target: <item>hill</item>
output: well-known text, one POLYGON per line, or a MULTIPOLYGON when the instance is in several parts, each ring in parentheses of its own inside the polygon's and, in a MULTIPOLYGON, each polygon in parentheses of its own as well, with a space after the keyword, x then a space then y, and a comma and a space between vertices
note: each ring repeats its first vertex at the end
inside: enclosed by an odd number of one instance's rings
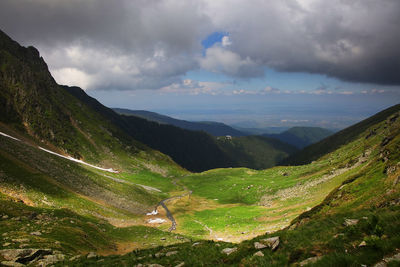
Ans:
POLYGON ((217 122, 211 122, 206 121, 202 122, 194 122, 176 119, 168 116, 163 115, 153 112, 141 110, 133 110, 117 108, 112 109, 120 114, 129 115, 133 115, 139 117, 162 124, 166 124, 173 125, 185 129, 195 131, 203 131, 211 135, 216 136, 224 136, 228 135, 235 136, 242 136, 247 135, 223 123, 217 122))
POLYGON ((116 113, 112 110, 105 107, 95 99, 90 97, 81 89, 77 87, 64 87, 67 91, 77 98, 88 105, 93 109, 102 114, 108 120, 114 123, 132 138, 171 157, 172 159, 183 167, 191 171, 202 171, 214 168, 229 167, 237 166, 237 163, 217 145, 213 137, 204 132, 192 131, 166 124, 161 124, 138 117, 129 115, 121 115, 116 113))
POLYGON ((237 167, 245 167, 253 169, 266 169, 277 165, 277 163, 297 151, 297 148, 291 145, 282 142, 276 139, 259 136, 244 136, 240 137, 218 137, 217 142, 223 151, 234 159, 237 164, 237 167))
POLYGON ((278 134, 262 134, 267 137, 279 139, 283 142, 293 145, 300 149, 317 142, 333 134, 331 131, 323 128, 315 127, 293 127, 283 132, 278 134))
MULTIPOLYGON (((281 164, 286 165, 293 165, 306 164, 311 162, 317 159, 325 154, 329 153, 354 140, 359 135, 374 125, 400 110, 400 104, 398 104, 380 112, 356 124, 338 132, 321 141, 309 146, 302 150, 290 156, 286 159, 281 162, 281 164)), ((368 134, 371 136, 375 135, 376 133, 375 129, 370 129, 368 134)))

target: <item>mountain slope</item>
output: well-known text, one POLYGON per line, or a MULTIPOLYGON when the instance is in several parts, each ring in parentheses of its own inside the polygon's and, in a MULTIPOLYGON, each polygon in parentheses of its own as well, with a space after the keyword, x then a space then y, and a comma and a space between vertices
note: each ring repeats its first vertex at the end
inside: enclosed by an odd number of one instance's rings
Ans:
POLYGON ((113 110, 121 114, 128 115, 133 115, 139 117, 162 124, 168 124, 185 129, 195 131, 203 131, 214 136, 223 136, 227 135, 236 136, 244 136, 245 134, 225 124, 217 122, 193 122, 182 120, 180 120, 170 117, 153 112, 146 111, 142 110, 132 110, 126 109, 114 108, 113 110))
POLYGON ((264 134, 263 136, 279 139, 283 142, 293 145, 300 149, 317 142, 333 134, 331 131, 323 128, 315 127, 293 127, 279 134, 264 134))
MULTIPOLYGON (((200 241, 135 251, 124 256, 100 258, 105 265, 130 264, 160 264, 164 266, 172 266, 182 262, 191 266, 357 266, 361 265, 372 266, 399 266, 400 231, 400 166, 400 111, 382 116, 380 121, 373 117, 375 123, 357 135, 345 145, 308 165, 275 168, 258 172, 251 172, 245 169, 220 169, 182 178, 182 182, 194 192, 194 196, 202 196, 207 198, 228 205, 223 208, 212 207, 208 210, 196 210, 177 219, 194 235, 212 236, 216 239, 222 234, 252 237, 255 232, 262 232, 258 237, 239 243, 200 241), (254 211, 248 207, 238 206, 237 202, 253 204, 258 203, 260 196, 265 209, 254 211), (274 250, 269 248, 266 238, 279 238, 279 242, 274 250), (276 226, 267 233, 259 228, 266 224, 276 226), (172 251, 177 251, 173 256, 149 257, 149 255, 163 255, 172 251), (261 187, 267 184, 270 189, 265 192, 261 187), (288 175, 283 177, 282 171, 288 175), (371 135, 372 130, 377 134, 371 135), (225 253, 228 249, 231 253, 225 253)), ((95 264, 95 260, 81 259, 78 264, 95 264)), ((182 212, 186 205, 179 205, 175 212, 182 212)))
POLYGON ((149 162, 160 165, 167 169, 178 169, 169 158, 154 150, 160 150, 167 154, 184 167, 190 170, 199 171, 214 168, 235 166, 235 162, 218 147, 213 138, 205 133, 194 132, 167 125, 162 125, 142 119, 129 116, 122 116, 105 107, 96 100, 90 97, 81 88, 73 87, 59 86, 51 76, 46 65, 36 49, 32 47, 28 48, 22 47, 0 31, 0 111, 2 115, 0 121, 15 130, 21 131, 30 136, 37 142, 61 153, 93 163, 98 163, 106 167, 112 167, 116 169, 133 168, 146 169, 149 162))
MULTIPOLYGON (((380 112, 356 124, 338 132, 326 138, 315 144, 309 146, 299 152, 294 154, 290 156, 286 159, 281 162, 281 164, 286 165, 294 165, 305 164, 309 163, 330 152, 331 152, 352 141, 359 135, 365 131, 372 126, 380 122, 386 118, 400 110, 400 104, 398 104, 380 112)), ((374 129, 370 129, 369 135, 372 136, 376 134, 376 132, 374 129)))
POLYGON ((259 170, 269 168, 274 166, 283 159, 296 152, 297 150, 294 146, 284 143, 276 139, 259 136, 244 136, 242 137, 218 137, 217 142, 220 147, 237 162, 237 167, 245 167, 259 170))

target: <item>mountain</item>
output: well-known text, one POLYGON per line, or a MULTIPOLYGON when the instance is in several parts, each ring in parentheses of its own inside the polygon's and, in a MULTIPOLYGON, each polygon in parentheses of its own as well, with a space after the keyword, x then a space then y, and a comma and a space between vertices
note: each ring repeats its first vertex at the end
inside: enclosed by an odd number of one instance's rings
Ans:
POLYGON ((176 162, 186 169, 193 171, 202 171, 214 168, 229 167, 237 166, 236 162, 217 145, 213 137, 204 132, 192 131, 166 124, 161 124, 138 117, 129 115, 121 115, 114 112, 113 110, 106 108, 96 100, 87 95, 83 90, 77 87, 63 87, 74 96, 90 106, 95 110, 116 124, 135 140, 136 140, 171 157, 176 162))
MULTIPOLYGON (((293 165, 306 164, 311 162, 326 154, 335 150, 348 143, 353 141, 360 134, 364 132, 372 126, 383 120, 389 116, 396 113, 400 110, 400 104, 398 104, 380 112, 356 124, 338 132, 321 141, 309 146, 302 150, 290 156, 286 159, 281 162, 281 164, 288 165, 293 165)), ((368 135, 372 136, 376 134, 376 130, 371 129, 368 135)))
POLYGON ((220 168, 194 173, 182 169, 167 156, 150 148, 133 138, 134 132, 163 140, 176 140, 168 136, 156 135, 159 130, 179 136, 181 128, 158 128, 160 124, 129 116, 121 116, 89 97, 78 87, 59 87, 50 76, 44 63, 33 48, 24 48, 0 34, 0 254, 0 265, 8 266, 268 266, 398 266, 400 243, 400 104, 392 107, 337 134, 330 144, 323 139, 313 152, 318 157, 309 164, 294 166, 278 166, 262 170, 243 168, 220 168))
POLYGON ((282 142, 276 139, 259 136, 243 136, 241 137, 218 137, 217 142, 220 147, 224 151, 234 159, 238 167, 245 167, 258 170, 272 167, 285 158, 299 150, 296 147, 282 142))
POLYGON ((279 139, 283 142, 293 145, 300 149, 317 142, 333 134, 330 130, 318 127, 293 127, 283 132, 278 134, 264 134, 263 136, 279 139))
POLYGON ((242 132, 231 127, 225 124, 217 122, 206 121, 200 122, 193 122, 182 120, 180 120, 170 117, 153 112, 141 110, 133 110, 117 108, 112 109, 120 114, 129 115, 133 115, 139 117, 162 124, 166 124, 173 125, 185 129, 195 131, 203 131, 211 135, 216 136, 224 136, 228 135, 235 136, 242 136, 247 135, 242 132))
MULTIPOLYGON (((128 164, 121 162, 122 158, 128 158, 130 154, 147 159, 151 157, 163 157, 149 147, 158 150, 168 155, 182 166, 190 170, 199 171, 220 167, 228 167, 235 166, 235 162, 219 148, 212 137, 205 133, 184 130, 170 125, 162 125, 136 117, 119 115, 86 94, 82 89, 75 87, 59 86, 50 75, 46 64, 34 47, 26 48, 22 47, 1 32, 0 37, 1 59, 0 103, 1 121, 16 130, 22 131, 32 137, 36 141, 65 154, 94 163, 98 163, 119 169, 128 164), (123 157, 114 157, 118 154, 127 155, 123 157)), ((172 161, 164 156, 164 161, 172 161)))

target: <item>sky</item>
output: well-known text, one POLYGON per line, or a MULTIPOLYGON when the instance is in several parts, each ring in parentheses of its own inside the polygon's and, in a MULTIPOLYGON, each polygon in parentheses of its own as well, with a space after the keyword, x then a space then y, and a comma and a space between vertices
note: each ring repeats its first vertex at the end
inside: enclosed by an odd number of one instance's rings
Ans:
POLYGON ((154 111, 186 120, 213 120, 246 127, 288 126, 304 125, 341 129, 400 101, 400 0, 288 0, 276 1, 254 0, 113 0, 0 0, 0 29, 25 46, 36 46, 47 63, 50 71, 58 83, 80 87, 107 106, 154 111))

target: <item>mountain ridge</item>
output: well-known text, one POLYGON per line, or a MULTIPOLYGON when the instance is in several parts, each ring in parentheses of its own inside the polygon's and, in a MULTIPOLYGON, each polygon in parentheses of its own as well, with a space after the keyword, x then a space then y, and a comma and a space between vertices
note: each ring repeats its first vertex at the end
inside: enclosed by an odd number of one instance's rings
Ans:
POLYGON ((285 131, 278 134, 262 134, 265 136, 277 139, 289 144, 293 145, 300 149, 310 145, 319 141, 333 134, 333 132, 327 129, 322 128, 318 127, 302 127, 296 126, 298 127, 292 127, 285 131))
POLYGON ((244 136, 245 134, 223 123, 218 122, 206 121, 195 122, 177 119, 164 115, 154 112, 142 110, 134 110, 118 108, 113 108, 113 110, 121 114, 138 116, 148 120, 157 122, 163 124, 170 124, 184 129, 196 131, 203 131, 208 133, 214 136, 223 136, 227 135, 236 136, 244 136))

